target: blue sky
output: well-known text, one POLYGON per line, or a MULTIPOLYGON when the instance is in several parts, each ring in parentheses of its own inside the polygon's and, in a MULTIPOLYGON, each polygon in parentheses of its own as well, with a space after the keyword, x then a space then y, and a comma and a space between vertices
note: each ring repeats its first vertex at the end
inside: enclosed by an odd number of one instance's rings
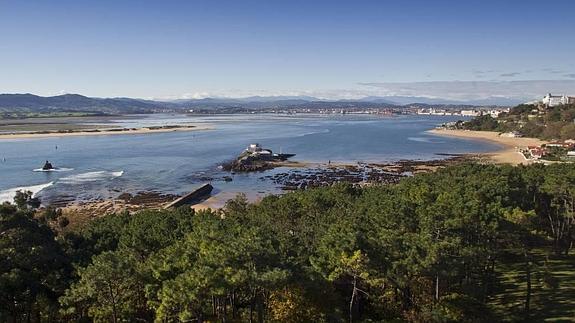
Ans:
POLYGON ((347 98, 371 95, 416 95, 462 99, 492 96, 529 97, 545 92, 575 92, 575 1, 384 1, 216 1, 164 1, 98 0, 20 1, 0 0, 0 93, 17 93, 28 92, 43 95, 74 93, 105 97, 179 98, 186 97, 266 95, 313 95, 326 98, 347 98))

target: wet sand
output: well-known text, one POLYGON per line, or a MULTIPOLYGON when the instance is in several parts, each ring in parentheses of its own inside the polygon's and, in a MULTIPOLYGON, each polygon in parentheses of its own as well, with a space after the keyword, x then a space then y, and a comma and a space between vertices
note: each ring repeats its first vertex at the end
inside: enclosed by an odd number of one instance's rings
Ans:
POLYGON ((114 135, 144 134, 161 133, 171 132, 190 131, 210 130, 214 129, 213 125, 206 124, 202 124, 179 126, 169 126, 154 128, 155 127, 133 128, 119 128, 97 129, 83 130, 67 132, 50 131, 42 132, 16 133, 0 133, 0 139, 23 139, 40 138, 59 137, 82 136, 114 135))
POLYGON ((546 143, 545 141, 535 138, 518 137, 511 137, 501 136, 499 132, 479 131, 455 130, 439 129, 435 129, 428 132, 440 136, 448 136, 468 139, 488 141, 501 146, 501 148, 497 150, 483 154, 491 162, 499 164, 510 164, 515 165, 532 163, 532 161, 526 159, 519 151, 519 149, 527 148, 527 146, 539 146, 546 143))

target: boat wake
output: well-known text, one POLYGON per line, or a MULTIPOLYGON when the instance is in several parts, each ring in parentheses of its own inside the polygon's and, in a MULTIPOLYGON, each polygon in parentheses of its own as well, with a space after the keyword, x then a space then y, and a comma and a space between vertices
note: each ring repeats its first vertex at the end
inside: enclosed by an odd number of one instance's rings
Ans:
POLYGON ((98 181, 104 180, 108 180, 123 176, 124 171, 93 171, 95 172, 90 172, 64 177, 58 180, 58 183, 67 184, 79 184, 98 181))
POLYGON ((0 203, 9 202, 13 202, 13 200, 15 196, 17 191, 30 191, 33 193, 33 197, 38 193, 44 189, 53 185, 54 183, 55 182, 50 182, 48 183, 43 184, 28 186, 18 187, 9 189, 2 191, 0 191, 0 203))

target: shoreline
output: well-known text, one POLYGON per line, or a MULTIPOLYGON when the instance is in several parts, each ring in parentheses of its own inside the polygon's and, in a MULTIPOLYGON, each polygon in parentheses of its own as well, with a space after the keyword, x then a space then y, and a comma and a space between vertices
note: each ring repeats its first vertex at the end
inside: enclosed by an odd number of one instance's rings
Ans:
MULTIPOLYGON (((354 176, 353 174, 338 174, 342 171, 355 173, 359 168, 377 169, 390 173, 392 177, 408 172, 413 174, 424 172, 434 171, 439 167, 465 160, 474 159, 500 164, 528 164, 533 162, 525 159, 518 149, 526 146, 539 145, 546 142, 535 138, 523 138, 505 137, 496 132, 433 129, 426 132, 434 135, 492 142, 500 147, 490 152, 464 154, 438 160, 429 160, 425 161, 407 160, 387 163, 364 163, 328 162, 290 161, 278 163, 273 166, 294 170, 296 174, 295 179, 298 185, 290 187, 293 181, 291 177, 287 183, 276 183, 280 187, 298 188, 303 183, 303 187, 312 187, 320 176, 325 176, 320 180, 330 182, 329 177, 336 175, 345 177, 354 176), (310 174, 301 174, 306 172, 310 174)), ((144 192, 139 200, 126 200, 118 198, 88 202, 74 202, 62 207, 67 214, 79 213, 81 218, 85 219, 100 216, 104 214, 118 212, 122 210, 136 211, 146 208, 160 208, 175 197, 161 194, 153 194, 146 196, 148 192, 144 192)), ((227 192, 223 191, 210 196, 196 204, 189 206, 197 211, 208 208, 217 209, 221 208, 227 201, 235 196, 238 192, 227 192)), ((203 130, 211 129, 209 124, 197 127, 163 128, 153 130, 146 128, 129 131, 117 131, 110 134, 124 134, 203 130)), ((79 133, 71 133, 69 134, 53 134, 53 136, 83 135, 79 133)), ((100 132, 101 133, 88 133, 92 135, 109 134, 100 132)), ((278 179, 268 178, 273 181, 278 179)))
POLYGON ((480 153, 477 155, 485 156, 490 161, 497 164, 509 164, 513 165, 526 164, 530 164, 534 162, 525 158, 518 150, 530 146, 539 146, 547 142, 536 138, 518 137, 507 137, 501 136, 499 132, 483 131, 457 130, 437 129, 428 130, 428 133, 439 136, 453 137, 474 140, 487 141, 501 146, 500 149, 484 153, 480 153))
POLYGON ((46 132, 14 133, 0 133, 0 140, 7 139, 26 139, 45 138, 62 137, 85 136, 117 135, 146 134, 174 132, 193 131, 212 130, 215 128, 210 124, 196 124, 198 125, 174 126, 153 127, 131 128, 116 128, 98 129, 82 130, 67 132, 50 131, 46 132))
MULTIPOLYGON (((340 181, 362 186, 369 185, 376 183, 389 184, 394 183, 408 173, 414 174, 434 171, 438 168, 473 158, 473 156, 461 155, 439 160, 427 160, 423 161, 405 160, 389 163, 335 163, 305 162, 292 162, 287 165, 280 165, 287 170, 274 176, 268 175, 262 177, 275 183, 281 189, 276 193, 267 193, 264 195, 273 194, 283 194, 294 190, 315 187, 327 186, 340 181)), ((134 212, 146 209, 163 209, 165 205, 179 197, 180 196, 151 191, 144 191, 133 194, 123 193, 114 198, 91 201, 76 201, 70 202, 64 201, 63 205, 54 204, 63 210, 64 214, 80 220, 80 222, 110 214, 125 211, 134 212)), ((244 194, 249 201, 255 202, 264 197, 259 194, 249 194, 255 192, 219 191, 189 206, 197 211, 208 209, 216 210, 222 208, 228 200, 235 198, 239 194, 244 194)))

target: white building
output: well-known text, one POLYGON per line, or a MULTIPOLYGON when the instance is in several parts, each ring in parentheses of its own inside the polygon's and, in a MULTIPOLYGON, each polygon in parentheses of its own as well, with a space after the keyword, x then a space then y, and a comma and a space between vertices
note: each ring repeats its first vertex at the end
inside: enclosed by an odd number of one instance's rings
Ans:
POLYGON ((486 112, 493 118, 497 118, 501 113, 505 112, 509 112, 509 108, 505 109, 493 109, 486 112))
POLYGON ((476 110, 462 110, 461 113, 462 116, 480 116, 481 114, 481 112, 476 110))
POLYGON ((575 103, 575 97, 572 97, 564 95, 559 96, 555 96, 550 93, 549 93, 543 97, 542 102, 544 104, 548 107, 552 107, 560 105, 575 103))

